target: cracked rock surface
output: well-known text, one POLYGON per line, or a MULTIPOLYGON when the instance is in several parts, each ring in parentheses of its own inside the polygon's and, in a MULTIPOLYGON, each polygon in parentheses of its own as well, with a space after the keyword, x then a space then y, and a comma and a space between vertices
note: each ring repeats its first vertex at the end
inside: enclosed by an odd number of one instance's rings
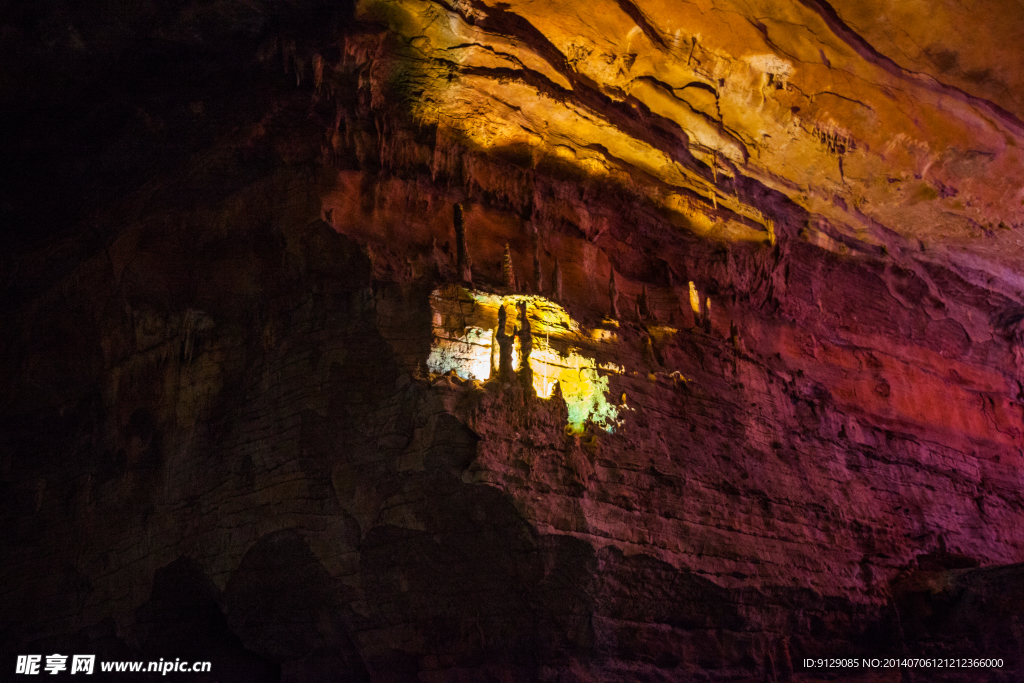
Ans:
POLYGON ((13 680, 15 654, 96 653, 100 660, 211 659, 214 670, 189 681, 1016 681, 1024 674, 1024 295, 1021 290, 1022 193, 1019 10, 994 0, 970 8, 909 2, 539 1, 364 0, 360 3, 192 1, 89 10, 57 3, 12 3, 0 37, 9 64, 0 132, 20 173, 0 190, 5 245, 0 270, 0 680, 13 680), (617 420, 571 430, 562 394, 432 372, 427 361, 438 341, 492 328, 495 312, 473 306, 511 296, 557 299, 574 327, 563 335, 533 320, 532 348, 580 354, 598 367, 617 420), (808 669, 805 658, 1001 657, 999 670, 808 669), (454 221, 463 221, 467 255, 457 254, 454 221))

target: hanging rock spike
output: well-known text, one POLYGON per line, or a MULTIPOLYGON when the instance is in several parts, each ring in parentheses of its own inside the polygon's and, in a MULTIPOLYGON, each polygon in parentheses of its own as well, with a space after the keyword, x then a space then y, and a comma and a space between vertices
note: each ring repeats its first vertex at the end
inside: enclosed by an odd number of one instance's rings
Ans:
POLYGON ((454 206, 454 225, 456 237, 457 274, 463 284, 472 286, 472 265, 468 250, 464 220, 463 206, 457 203, 454 206))
POLYGON ((540 256, 540 245, 539 238, 535 225, 533 231, 534 240, 533 243, 533 249, 534 291, 539 294, 543 293, 544 289, 544 281, 540 256))
POLYGON ((652 317, 646 284, 643 284, 637 303, 638 316, 641 321, 646 320, 652 317))
POLYGON ((615 277, 614 269, 612 267, 609 282, 609 290, 610 308, 609 317, 617 320, 620 316, 618 306, 618 292, 615 277))
POLYGON ((701 310, 699 293, 698 292, 693 281, 689 281, 689 299, 691 308, 694 314, 695 321, 699 325, 701 321, 701 310))

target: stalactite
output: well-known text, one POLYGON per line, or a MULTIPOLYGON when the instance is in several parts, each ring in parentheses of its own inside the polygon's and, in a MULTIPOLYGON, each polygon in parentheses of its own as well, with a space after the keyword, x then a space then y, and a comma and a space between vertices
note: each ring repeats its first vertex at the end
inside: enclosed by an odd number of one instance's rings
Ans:
POLYGON ((511 255, 510 246, 506 242, 504 254, 502 260, 502 273, 503 283, 506 288, 514 292, 517 291, 517 284, 511 255))
POLYGON ((613 319, 619 319, 620 315, 618 307, 618 298, 619 296, 616 283, 614 269, 611 269, 611 272, 609 282, 609 290, 610 308, 609 317, 613 319))
POLYGON ((557 302, 561 302, 563 298, 563 289, 562 274, 559 262, 556 258, 552 279, 552 298, 557 302))
POLYGON ((532 231, 534 236, 533 247, 534 289, 537 294, 542 294, 544 290, 544 281, 540 255, 540 242, 535 226, 532 231))
POLYGON ((652 340, 649 335, 645 334, 642 340, 641 355, 646 362, 652 365, 657 363, 653 348, 652 340))
POLYGON ((321 89, 323 78, 323 71, 324 61, 322 57, 319 53, 313 55, 312 61, 313 67, 314 86, 317 93, 319 93, 321 89))
POLYGON ((694 315, 695 325, 700 326, 702 325, 702 317, 699 294, 693 281, 689 281, 689 297, 690 305, 694 315))
POLYGON ((1024 381, 1024 319, 1011 327, 1009 338, 1011 347, 1015 363, 1017 381, 1024 381))
POLYGON ((637 303, 638 316, 641 321, 647 320, 653 317, 649 302, 647 289, 645 283, 642 287, 641 292, 638 298, 637 303))
POLYGON ((731 321, 730 326, 730 338, 735 351, 738 353, 743 350, 743 345, 738 326, 735 321, 731 321))
POLYGON ((184 339, 182 344, 181 359, 184 364, 191 363, 194 351, 197 323, 197 315, 195 310, 187 309, 184 319, 184 339))
POLYGON ((472 265, 468 250, 465 227, 463 209, 462 204, 454 204, 454 224, 456 237, 457 269, 458 276, 463 283, 472 287, 472 265))
POLYGON ((704 331, 710 335, 711 329, 711 302, 710 298, 706 298, 706 301, 704 310, 703 323, 704 331))
POLYGON ((283 39, 281 42, 281 53, 284 71, 285 75, 289 73, 289 66, 294 59, 297 50, 296 45, 296 41, 293 39, 283 39))
POLYGON ((431 255, 434 263, 436 274, 439 279, 446 279, 450 274, 450 259, 443 249, 438 245, 436 237, 432 241, 432 248, 431 255))

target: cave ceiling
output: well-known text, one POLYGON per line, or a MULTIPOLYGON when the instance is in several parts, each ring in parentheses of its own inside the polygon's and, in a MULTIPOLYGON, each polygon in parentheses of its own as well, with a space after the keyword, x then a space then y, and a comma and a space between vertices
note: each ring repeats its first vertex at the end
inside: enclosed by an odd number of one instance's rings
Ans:
POLYGON ((1024 197, 1021 175, 1020 23, 1001 19, 1021 7, 989 3, 844 2, 832 6, 815 0, 782 2, 628 0, 473 2, 435 0, 362 0, 356 12, 361 19, 387 24, 398 42, 381 95, 403 94, 419 121, 455 131, 475 145, 532 166, 567 164, 582 174, 610 179, 644 196, 675 225, 717 239, 773 241, 775 215, 751 197, 753 187, 776 191, 807 212, 801 237, 829 248, 837 231, 875 250, 907 251, 996 273, 1020 261, 1024 197))

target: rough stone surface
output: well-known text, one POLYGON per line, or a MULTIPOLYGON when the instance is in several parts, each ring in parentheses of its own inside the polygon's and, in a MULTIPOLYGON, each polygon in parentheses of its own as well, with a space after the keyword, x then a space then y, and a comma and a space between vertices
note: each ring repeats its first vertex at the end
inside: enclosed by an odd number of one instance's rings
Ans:
POLYGON ((1019 13, 902 3, 591 2, 388 2, 345 4, 200 1, 89 11, 56 3, 13 3, 0 35, 13 74, 2 93, 4 142, 21 173, 0 191, 6 248, 0 268, 0 680, 14 679, 14 654, 96 653, 101 660, 212 659, 213 673, 189 681, 1015 681, 1024 676, 1024 335, 1020 267, 1022 106, 1019 100, 1019 13), (475 382, 426 370, 434 334, 432 292, 465 279, 459 268, 452 207, 461 203, 474 286, 501 294, 506 244, 519 290, 538 294, 537 274, 557 271, 561 304, 592 336, 578 347, 604 366, 621 426, 569 431, 565 401, 537 397, 517 383, 475 382), (804 658, 1000 657, 1000 670, 807 669, 804 658), (1003 37, 984 44, 968 39, 961 25, 1003 37), (620 320, 606 321, 613 270, 620 320))

